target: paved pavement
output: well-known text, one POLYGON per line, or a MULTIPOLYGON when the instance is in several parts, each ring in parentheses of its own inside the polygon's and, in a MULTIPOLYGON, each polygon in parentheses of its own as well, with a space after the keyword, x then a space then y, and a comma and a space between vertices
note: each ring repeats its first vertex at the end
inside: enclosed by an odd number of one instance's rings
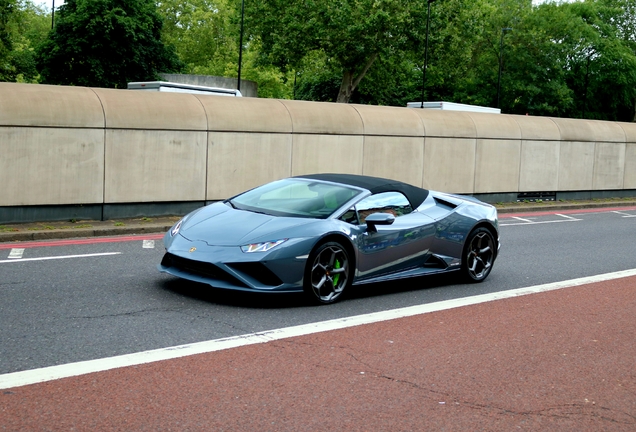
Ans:
MULTIPOLYGON (((148 217, 101 221, 76 221, 48 222, 0 225, 0 242, 27 241, 87 237, 142 234, 166 232, 179 218, 179 216, 166 216, 164 217, 148 217)), ((607 200, 597 200, 572 202, 516 203, 508 203, 497 205, 499 214, 514 213, 529 213, 551 211, 565 211, 569 210, 636 206, 636 199, 609 199, 607 200)))
POLYGON ((537 430, 580 431, 636 431, 636 337, 636 276, 622 278, 422 314, 414 316, 183 357, 0 390, 0 430, 245 431, 438 431, 484 430, 488 431, 537 430))

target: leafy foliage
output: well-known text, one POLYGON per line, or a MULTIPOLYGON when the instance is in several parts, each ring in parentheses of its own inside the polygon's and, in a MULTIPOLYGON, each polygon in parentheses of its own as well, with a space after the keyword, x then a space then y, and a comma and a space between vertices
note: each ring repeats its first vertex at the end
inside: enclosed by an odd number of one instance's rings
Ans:
POLYGON ((0 0, 0 81, 15 81, 34 82, 38 76, 35 61, 34 49, 46 36, 50 27, 50 21, 45 11, 28 0, 0 0))
MULTIPOLYGON (((423 75, 428 0, 246 0, 242 77, 259 83, 259 97, 267 97, 404 106, 408 101, 439 100, 489 106, 496 106, 500 60, 502 64, 500 103, 503 112, 509 113, 634 121, 636 116, 636 3, 632 0, 581 0, 574 2, 550 0, 534 7, 531 0, 439 0, 431 4, 428 65, 425 84, 423 75)), ((47 38, 50 16, 27 0, 0 0, 0 80, 123 87, 127 81, 154 79, 157 72, 183 71, 188 73, 237 77, 242 0, 160 0, 156 5, 148 0, 70 0, 56 12, 56 28, 47 38), (33 52, 39 45, 37 65, 33 52)))
POLYGON ((125 88, 129 81, 155 80, 158 73, 180 71, 182 64, 172 49, 160 41, 163 19, 158 13, 154 2, 150 0, 67 0, 56 15, 55 27, 38 51, 38 67, 42 76, 42 82, 57 84, 125 88))
POLYGON ((423 18, 424 2, 413 0, 326 0, 316 1, 294 0, 264 0, 251 3, 246 9, 246 23, 251 36, 261 40, 263 59, 285 71, 300 68, 308 57, 322 57, 330 71, 340 71, 341 85, 336 100, 342 102, 349 101, 352 93, 377 59, 407 49, 420 41, 420 26, 416 24, 423 18))

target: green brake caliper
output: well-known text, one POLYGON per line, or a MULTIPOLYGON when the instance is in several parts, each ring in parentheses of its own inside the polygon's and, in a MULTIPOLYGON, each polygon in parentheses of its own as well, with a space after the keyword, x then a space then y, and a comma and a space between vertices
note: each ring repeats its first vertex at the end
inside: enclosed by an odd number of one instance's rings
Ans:
MULTIPOLYGON (((338 282, 340 275, 341 274, 336 274, 333 279, 333 284, 334 288, 337 287, 338 282)), ((336 259, 334 266, 334 269, 338 269, 342 267, 341 266, 340 261, 336 259)))

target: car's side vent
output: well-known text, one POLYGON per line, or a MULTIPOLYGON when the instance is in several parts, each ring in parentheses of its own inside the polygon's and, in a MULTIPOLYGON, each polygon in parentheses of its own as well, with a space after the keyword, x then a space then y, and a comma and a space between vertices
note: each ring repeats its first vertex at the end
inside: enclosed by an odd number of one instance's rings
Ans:
POLYGON ((456 208, 458 206, 457 205, 450 202, 437 197, 434 197, 434 199, 437 205, 443 206, 448 208, 451 209, 451 210, 456 208))
POLYGON ((435 268, 444 269, 448 267, 447 263, 442 259, 438 257, 435 255, 431 255, 424 264, 424 267, 429 268, 435 268))

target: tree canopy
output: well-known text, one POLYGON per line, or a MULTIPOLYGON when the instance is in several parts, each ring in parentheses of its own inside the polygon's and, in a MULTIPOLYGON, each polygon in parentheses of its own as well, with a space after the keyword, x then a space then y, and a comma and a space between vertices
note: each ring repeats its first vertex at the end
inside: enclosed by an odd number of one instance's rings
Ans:
POLYGON ((129 81, 155 80, 159 72, 175 72, 181 69, 182 64, 172 49, 161 42, 161 33, 163 20, 153 0, 66 0, 57 13, 55 25, 48 38, 38 49, 38 67, 44 83, 125 88, 129 81))
MULTIPOLYGON (((636 3, 632 0, 581 0, 573 2, 550 0, 534 6, 531 0, 440 0, 431 2, 428 67, 424 84, 423 75, 428 0, 245 0, 245 15, 242 78, 257 81, 260 97, 290 98, 325 101, 404 106, 410 101, 435 100, 499 107, 508 113, 634 121, 636 116, 636 3)), ((114 87, 124 87, 127 81, 155 79, 157 72, 181 71, 186 73, 237 77, 241 12, 241 0, 135 0, 68 0, 56 14, 56 27, 49 32, 50 15, 27 0, 0 0, 0 80, 114 87)))

